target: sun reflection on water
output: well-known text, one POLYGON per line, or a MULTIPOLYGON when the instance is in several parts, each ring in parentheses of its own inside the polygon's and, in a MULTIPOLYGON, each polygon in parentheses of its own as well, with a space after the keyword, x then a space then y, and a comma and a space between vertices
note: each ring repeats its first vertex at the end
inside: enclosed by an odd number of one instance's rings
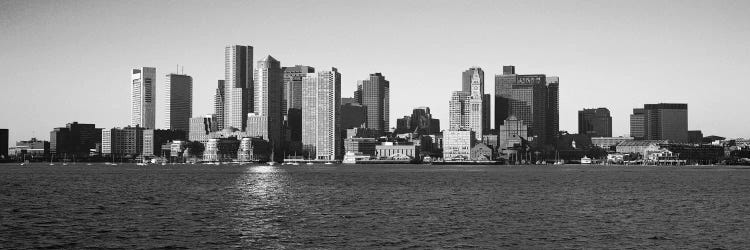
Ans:
POLYGON ((287 206, 287 188, 289 181, 289 177, 287 171, 280 167, 260 165, 246 168, 243 174, 236 180, 235 187, 239 193, 238 201, 236 201, 237 209, 235 228, 241 236, 242 240, 242 247, 252 247, 258 244, 269 246, 278 245, 278 240, 285 237, 290 234, 287 227, 284 222, 286 217, 285 213, 287 206))

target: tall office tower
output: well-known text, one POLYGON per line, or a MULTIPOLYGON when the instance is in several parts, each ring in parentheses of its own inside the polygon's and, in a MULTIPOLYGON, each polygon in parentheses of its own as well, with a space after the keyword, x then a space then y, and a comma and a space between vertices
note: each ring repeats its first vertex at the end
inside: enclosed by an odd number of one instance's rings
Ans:
POLYGON ((217 131, 223 129, 224 125, 224 121, 223 117, 224 115, 225 99, 225 92, 224 94, 225 86, 225 80, 218 80, 218 84, 214 98, 214 119, 213 123, 216 124, 217 131))
POLYGON ((156 69, 151 67, 143 67, 141 68, 132 70, 131 79, 131 125, 135 126, 139 126, 152 129, 155 128, 156 82, 156 69))
POLYGON ((203 143, 207 143, 211 132, 219 131, 217 127, 218 125, 214 115, 207 115, 199 117, 194 117, 190 119, 190 129, 188 135, 188 139, 191 141, 197 141, 203 143))
POLYGON ((366 123, 367 117, 367 112, 366 107, 358 103, 353 102, 353 100, 345 98, 342 98, 341 112, 341 123, 342 129, 359 128, 364 127, 366 123))
POLYGON ((315 71, 314 67, 299 65, 292 67, 286 67, 282 68, 284 76, 284 82, 282 106, 282 111, 286 122, 286 126, 290 134, 288 136, 291 141, 297 142, 301 141, 302 117, 301 119, 302 113, 301 109, 302 105, 302 79, 309 73, 314 73, 315 71))
POLYGON ((451 97, 449 104, 449 130, 455 131, 470 130, 470 125, 468 117, 469 111, 469 106, 467 101, 470 97, 470 92, 458 91, 453 91, 451 97))
POLYGON ((7 129, 0 129, 0 160, 7 159, 8 157, 9 134, 9 130, 7 129))
POLYGON ((637 140, 644 140, 646 137, 645 133, 646 125, 646 117, 645 110, 641 108, 635 108, 630 116, 630 136, 637 140))
POLYGON ((193 84, 191 76, 178 74, 168 74, 166 77, 163 92, 165 109, 165 129, 180 130, 185 132, 189 132, 189 121, 192 116, 192 92, 193 84))
MULTIPOLYGON (((269 55, 264 59, 257 62, 257 67, 254 74, 254 115, 261 116, 264 123, 265 129, 260 129, 260 135, 268 140, 273 150, 282 152, 283 140, 282 128, 283 122, 282 110, 283 88, 283 80, 284 74, 280 65, 280 62, 269 55)), ((283 157, 282 153, 274 155, 279 157, 283 157)), ((248 124, 247 131, 251 131, 248 124)), ((264 126, 258 126, 257 130, 264 126)), ((275 161, 280 159, 271 159, 275 161)))
POLYGON ((598 108, 596 109, 585 109, 578 111, 578 134, 588 135, 592 137, 612 137, 612 118, 610 115, 610 111, 606 108, 598 108))
POLYGON ((549 77, 550 81, 548 84, 546 75, 542 74, 528 75, 520 75, 516 74, 514 66, 504 66, 502 75, 495 75, 495 125, 497 129, 509 117, 512 115, 529 127, 529 139, 544 144, 548 144, 552 143, 559 127, 559 77, 549 77))
POLYGON ((556 139, 559 132, 559 77, 555 76, 546 76, 547 88, 547 108, 546 112, 547 114, 547 127, 546 125, 547 130, 546 134, 548 143, 556 143, 556 139))
POLYGON ((373 73, 368 80, 362 80, 358 81, 358 88, 359 90, 361 85, 361 104, 365 106, 367 110, 367 128, 375 130, 382 135, 390 129, 389 116, 389 83, 381 73, 373 73))
POLYGON ((411 119, 410 123, 411 127, 410 128, 411 132, 415 132, 424 135, 434 134, 435 133, 440 132, 440 128, 439 119, 432 118, 429 107, 422 106, 413 109, 412 114, 410 118, 411 119))
POLYGON ((333 160, 341 158, 343 150, 341 138, 341 125, 340 106, 341 84, 341 75, 335 67, 328 71, 321 71, 317 73, 309 73, 303 80, 302 111, 302 138, 303 148, 307 153, 308 158, 320 160, 333 160))
POLYGON ((634 109, 634 113, 631 117, 631 136, 637 139, 654 140, 669 140, 670 142, 681 143, 688 142, 688 108, 687 104, 668 103, 661 103, 657 104, 645 104, 643 109, 634 109), (638 130, 642 123, 643 129, 642 136, 638 136, 640 131, 638 130))
POLYGON ((353 98, 356 103, 362 104, 363 102, 362 91, 363 87, 362 85, 362 81, 358 81, 357 86, 357 90, 354 91, 354 93, 353 98))
POLYGON ((484 73, 482 69, 478 67, 474 67, 462 73, 462 91, 456 91, 452 93, 452 97, 450 103, 450 130, 469 130, 474 131, 475 139, 481 141, 484 134, 488 133, 490 124, 489 119, 490 114, 489 109, 489 95, 484 94, 484 73))
POLYGON ((224 128, 233 127, 242 130, 246 129, 247 114, 253 111, 253 90, 254 86, 253 81, 253 46, 232 45, 225 47, 225 55, 224 110, 224 114, 222 118, 224 122, 224 128))

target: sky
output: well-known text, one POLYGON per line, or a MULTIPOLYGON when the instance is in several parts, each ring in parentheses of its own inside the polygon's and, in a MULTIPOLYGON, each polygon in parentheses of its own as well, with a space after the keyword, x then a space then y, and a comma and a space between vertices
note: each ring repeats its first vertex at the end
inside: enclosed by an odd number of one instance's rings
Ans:
MULTIPOLYGON (((270 54, 285 66, 300 64, 313 66, 320 70, 336 66, 342 75, 342 97, 352 96, 357 80, 367 79, 370 73, 381 72, 390 82, 391 124, 417 106, 429 106, 443 129, 448 127, 448 107, 451 91, 461 90, 461 72, 473 66, 479 66, 485 70, 485 92, 494 94, 494 74, 502 74, 502 65, 515 65, 517 74, 543 74, 560 77, 560 129, 577 133, 577 111, 586 108, 607 107, 613 116, 613 135, 629 135, 629 114, 646 103, 676 102, 689 104, 689 129, 703 130, 704 135, 719 135, 727 137, 750 137, 749 84, 747 75, 750 63, 750 1, 367 1, 68 1, 0 1, 0 128, 9 128, 11 143, 33 137, 48 140, 50 130, 70 122, 93 123, 102 128, 123 127, 130 122, 130 69, 144 66, 157 68, 157 93, 164 87, 164 75, 176 72, 178 63, 193 80, 193 116, 212 113, 216 81, 224 78, 224 46, 236 44, 253 46, 256 61, 270 54)), ((162 109, 163 95, 157 94, 157 112, 162 109)), ((157 113, 157 127, 163 124, 164 116, 157 113)))

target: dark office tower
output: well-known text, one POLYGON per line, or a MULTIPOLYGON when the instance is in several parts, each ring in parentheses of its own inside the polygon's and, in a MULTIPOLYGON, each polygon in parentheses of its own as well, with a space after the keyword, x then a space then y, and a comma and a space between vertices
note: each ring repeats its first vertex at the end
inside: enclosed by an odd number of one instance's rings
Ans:
POLYGON ((254 91, 253 76, 253 46, 234 45, 225 47, 225 66, 224 113, 223 117, 224 123, 224 128, 232 127, 243 130, 246 128, 247 114, 253 111, 253 95, 254 91))
POLYGON ((56 128, 50 132, 50 147, 51 153, 56 155, 56 158, 66 157, 70 159, 78 158, 79 159, 88 157, 90 153, 90 149, 94 149, 98 143, 101 143, 102 128, 95 128, 95 124, 80 124, 76 122, 72 123, 68 123, 65 127, 56 128))
POLYGON ((354 99, 356 98, 350 97, 342 97, 341 100, 341 105, 352 104, 360 104, 354 99))
POLYGON ((381 73, 373 73, 368 80, 360 80, 357 86, 361 85, 362 90, 361 94, 362 98, 362 104, 367 108, 367 120, 366 127, 375 130, 378 134, 383 134, 389 130, 389 83, 381 73))
POLYGON ((691 130, 689 131, 688 132, 688 143, 700 144, 703 140, 703 134, 701 130, 691 130))
POLYGON ((433 119, 431 115, 429 107, 418 107, 414 109, 410 118, 410 125, 409 129, 413 132, 417 133, 421 135, 427 135, 436 133, 440 131, 439 119, 433 119))
POLYGON ((559 77, 555 76, 547 76, 546 83, 547 81, 547 134, 547 142, 552 143, 556 143, 556 137, 559 132, 559 77))
POLYGON ((396 121, 396 128, 394 132, 395 134, 399 134, 413 132, 412 130, 411 132, 411 117, 409 116, 405 116, 402 118, 398 118, 396 121))
POLYGON ((361 104, 363 103, 362 94, 362 81, 358 81, 357 88, 354 92, 353 98, 355 102, 361 104))
POLYGON ((192 116, 192 92, 193 84, 191 76, 178 74, 167 74, 163 90, 165 118, 165 128, 173 130, 179 130, 185 133, 189 132, 189 121, 192 116))
POLYGON ((578 134, 588 135, 591 137, 612 137, 612 119, 610 115, 610 111, 606 108, 598 108, 596 109, 583 109, 578 112, 578 134))
POLYGON ((643 106, 646 112, 646 138, 652 140, 668 140, 671 142, 680 143, 684 143, 688 141, 688 109, 687 104, 681 104, 662 103, 658 104, 647 104, 643 106))
POLYGON ((9 130, 7 129, 0 129, 0 161, 1 161, 8 158, 8 154, 9 136, 9 130))
POLYGON ((353 128, 360 128, 365 126, 367 119, 367 111, 366 107, 358 103, 355 103, 352 98, 342 98, 341 115, 341 129, 345 130, 353 128))
POLYGON ((549 85, 545 74, 526 75, 516 75, 514 66, 504 66, 502 75, 495 75, 495 125, 498 129, 508 117, 514 116, 528 126, 528 131, 530 139, 546 144, 551 143, 559 127, 559 77, 550 77, 549 85))
POLYGON ((301 109, 302 90, 302 79, 309 73, 314 73, 315 71, 314 67, 299 65, 292 67, 282 67, 283 73, 284 85, 283 92, 282 109, 283 115, 287 115, 289 109, 301 109))
MULTIPOLYGON (((248 122, 253 122, 254 125, 259 123, 253 121, 253 120, 264 123, 259 127, 252 127, 248 124, 247 132, 258 131, 251 134, 254 135, 263 136, 263 138, 268 140, 274 150, 282 151, 283 140, 282 127, 283 121, 282 110, 283 88, 283 73, 279 61, 269 55, 264 59, 258 62, 254 75, 254 112, 248 116, 248 122)), ((275 156, 283 157, 282 153, 275 156)))
POLYGON ((214 98, 214 114, 213 119, 214 117, 213 123, 216 124, 218 130, 222 130, 224 126, 224 119, 225 95, 224 91, 225 89, 225 80, 218 80, 218 84, 214 98))
POLYGON ((641 108, 635 108, 630 116, 630 136, 637 140, 644 140, 646 137, 646 131, 645 133, 646 125, 646 117, 645 110, 641 108))
POLYGON ((631 116, 631 136, 636 139, 655 140, 668 140, 675 143, 683 143, 688 142, 688 117, 687 104, 659 103, 661 104, 645 104, 643 109, 634 109, 634 113, 631 116))

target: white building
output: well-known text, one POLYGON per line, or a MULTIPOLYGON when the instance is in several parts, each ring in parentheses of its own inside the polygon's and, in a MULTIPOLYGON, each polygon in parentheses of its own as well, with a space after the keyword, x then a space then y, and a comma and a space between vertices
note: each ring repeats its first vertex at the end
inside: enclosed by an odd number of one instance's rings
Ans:
POLYGON ((139 127, 154 129, 155 125, 156 85, 156 69, 151 67, 143 67, 141 68, 132 70, 131 79, 131 126, 141 126, 139 127))
POLYGON ((467 131, 449 130, 443 132, 443 157, 446 161, 457 160, 471 160, 471 150, 474 144, 475 140, 475 136, 473 131, 467 131))
POLYGON ((214 115, 207 115, 199 117, 194 117, 190 119, 190 127, 188 137, 190 141, 196 141, 200 142, 204 144, 208 142, 209 137, 209 133, 218 131, 218 124, 215 119, 214 115))
POLYGON ((223 128, 231 127, 244 130, 246 126, 246 118, 248 113, 253 110, 253 104, 251 100, 253 91, 253 46, 232 45, 225 48, 225 63, 224 100, 223 117, 224 124, 223 128))
POLYGON ((302 79, 302 140, 303 148, 307 153, 310 159, 323 160, 330 160, 341 159, 343 148, 340 134, 341 130, 340 103, 341 87, 341 75, 335 67, 328 71, 321 71, 317 73, 309 73, 302 79))

